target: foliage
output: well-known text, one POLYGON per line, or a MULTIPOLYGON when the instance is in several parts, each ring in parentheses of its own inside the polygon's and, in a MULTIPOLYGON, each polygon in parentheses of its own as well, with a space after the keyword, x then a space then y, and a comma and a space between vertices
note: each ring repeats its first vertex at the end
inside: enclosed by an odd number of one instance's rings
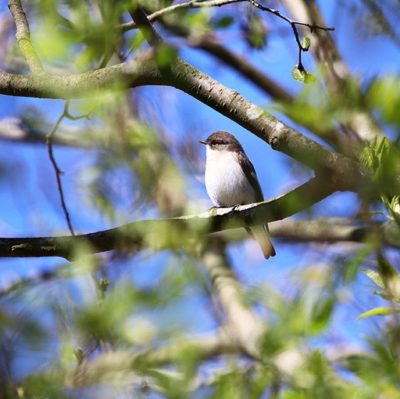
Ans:
MULTIPOLYGON (((400 281, 398 263, 400 144, 400 88, 397 74, 384 72, 372 79, 354 78, 341 58, 334 38, 326 28, 316 2, 294 1, 314 14, 307 25, 256 2, 239 1, 217 7, 197 1, 185 7, 174 1, 112 1, 42 0, 22 3, 30 25, 30 36, 17 41, 11 28, 0 36, 4 49, 2 62, 10 73, 29 74, 21 43, 30 41, 47 73, 61 77, 116 69, 123 62, 122 77, 128 76, 135 60, 147 60, 138 69, 143 70, 152 62, 168 78, 181 58, 208 69, 213 78, 247 93, 260 107, 234 110, 237 93, 219 88, 221 112, 236 121, 242 113, 250 120, 266 119, 268 124, 256 133, 275 148, 290 155, 300 151, 291 139, 295 136, 308 150, 301 158, 324 158, 308 149, 308 144, 322 143, 333 163, 341 155, 360 167, 360 185, 368 181, 368 187, 352 186, 352 197, 331 197, 336 206, 312 204, 295 221, 311 222, 302 232, 279 225, 284 210, 273 209, 276 224, 270 228, 280 239, 277 257, 265 265, 239 231, 226 232, 200 239, 163 224, 167 249, 159 250, 151 231, 134 247, 123 246, 124 235, 114 237, 116 251, 98 254, 87 242, 78 241, 67 264, 52 259, 4 261, 4 267, 39 270, 36 274, 21 272, 22 277, 7 283, 0 292, 0 398, 140 397, 145 398, 394 398, 399 397, 400 358, 399 323, 400 281), (152 17, 152 25, 165 41, 152 44, 150 26, 130 26, 137 5, 152 17), (273 45, 291 61, 279 67, 280 79, 268 76, 273 45), (295 125, 299 132, 272 123, 268 110, 295 125), (249 80, 262 92, 262 101, 248 84, 249 80), (267 136, 270 126, 279 126, 278 135, 267 136), (235 75, 226 74, 227 66, 235 70, 235 75), (171 244, 185 240, 180 249, 171 244), (164 8, 164 15, 153 15, 164 8), (272 99, 266 107, 265 96, 272 99), (334 218, 338 213, 347 220, 334 218)), ((104 88, 100 80, 84 98, 73 99, 54 135, 53 144, 66 194, 64 198, 77 231, 102 230, 134 220, 167 218, 205 210, 208 205, 198 199, 204 190, 198 180, 204 168, 197 141, 215 126, 229 126, 229 120, 202 113, 203 105, 214 105, 199 95, 200 87, 182 79, 179 88, 204 102, 201 108, 187 95, 165 87, 128 89, 135 81, 119 80, 104 88)), ((4 191, 12 190, 12 204, 24 209, 22 235, 57 235, 65 229, 52 167, 42 168, 39 180, 32 175, 38 158, 48 163, 45 141, 60 113, 55 100, 23 100, 11 113, 21 121, 13 135, 5 136, 0 124, 0 138, 12 141, 1 162, 1 180, 4 191), (47 208, 41 220, 37 215, 41 205, 47 208), (37 154, 23 159, 24 150, 37 154)), ((280 172, 300 185, 310 173, 302 165, 283 162, 274 170, 259 146, 256 153, 282 192, 287 192, 287 182, 273 176, 280 172)), ((396 35, 385 15, 386 5, 382 15, 374 14, 379 31, 395 42, 396 35)), ((331 170, 316 168, 315 173, 327 186, 338 183, 331 170)), ((360 2, 357 6, 371 13, 371 2, 360 2)), ((56 86, 50 93, 64 98, 56 86)))

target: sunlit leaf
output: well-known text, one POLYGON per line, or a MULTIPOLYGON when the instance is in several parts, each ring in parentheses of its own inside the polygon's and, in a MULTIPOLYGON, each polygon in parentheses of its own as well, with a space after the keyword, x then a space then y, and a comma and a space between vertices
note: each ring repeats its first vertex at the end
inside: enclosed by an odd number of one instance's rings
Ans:
POLYGON ((381 307, 377 307, 372 309, 361 314, 358 318, 358 319, 362 319, 373 316, 385 316, 397 313, 400 313, 400 308, 397 309, 395 308, 381 307))

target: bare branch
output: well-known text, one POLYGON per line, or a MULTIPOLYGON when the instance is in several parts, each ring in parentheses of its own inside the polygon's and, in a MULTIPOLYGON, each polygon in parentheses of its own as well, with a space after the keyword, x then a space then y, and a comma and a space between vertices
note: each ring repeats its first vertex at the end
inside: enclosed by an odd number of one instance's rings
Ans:
MULTIPOLYGON (((215 0, 203 1, 191 0, 186 2, 172 5, 168 7, 166 7, 151 14, 147 17, 149 22, 155 21, 161 17, 170 13, 172 13, 179 9, 210 7, 218 7, 229 4, 247 1, 249 0, 215 0)), ((119 25, 119 29, 123 32, 138 28, 137 22, 130 22, 119 25)))
POLYGON ((39 58, 36 53, 32 45, 31 41, 29 25, 20 0, 8 0, 8 6, 13 17, 15 23, 16 29, 16 38, 20 49, 30 69, 33 74, 37 74, 43 72, 43 68, 39 58))
POLYGON ((302 46, 297 28, 297 26, 304 26, 309 28, 311 33, 315 30, 332 31, 335 29, 332 27, 326 27, 314 24, 307 23, 305 22, 301 22, 295 21, 281 14, 278 10, 263 6, 263 5, 258 2, 254 0, 249 0, 250 3, 259 9, 273 14, 278 17, 290 24, 299 50, 298 55, 298 63, 297 67, 298 67, 300 71, 304 71, 305 69, 302 63, 302 52, 308 51, 308 47, 306 48, 302 46))
POLYGON ((140 7, 136 7, 130 14, 132 18, 136 23, 138 27, 141 31, 149 44, 154 46, 163 42, 162 38, 158 34, 150 23, 145 13, 140 7))
POLYGON ((65 117, 69 114, 68 107, 69 102, 66 101, 63 112, 59 117, 56 122, 53 128, 47 136, 46 138, 49 158, 53 167, 56 176, 57 186, 60 198, 61 206, 63 210, 68 227, 71 234, 73 236, 75 235, 70 216, 66 203, 64 193, 63 187, 61 179, 62 171, 59 167, 55 158, 53 150, 53 138, 58 128, 64 117, 65 117))
MULTIPOLYGON (((304 26, 310 29, 311 33, 315 30, 333 31, 335 29, 331 27, 326 27, 319 25, 305 22, 295 21, 281 14, 278 10, 263 6, 262 4, 254 0, 222 0, 200 1, 192 0, 184 3, 176 4, 154 12, 147 17, 148 22, 152 22, 162 17, 179 9, 191 8, 224 6, 224 5, 246 1, 258 9, 271 13, 289 23, 291 27, 299 50, 298 65, 299 70, 304 71, 301 58, 302 52, 308 51, 308 48, 303 47, 298 33, 297 26, 304 26)), ((140 24, 135 21, 132 23, 127 23, 119 25, 119 29, 124 32, 138 28, 140 24)))

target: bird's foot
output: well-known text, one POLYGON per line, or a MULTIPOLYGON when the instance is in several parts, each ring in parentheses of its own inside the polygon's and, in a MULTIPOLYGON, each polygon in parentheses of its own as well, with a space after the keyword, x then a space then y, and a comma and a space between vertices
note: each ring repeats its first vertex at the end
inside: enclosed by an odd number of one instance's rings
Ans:
POLYGON ((219 216, 226 215, 230 214, 236 211, 237 206, 229 207, 219 206, 221 207, 214 206, 209 209, 209 213, 214 216, 217 215, 221 215, 219 216), (220 213, 221 208, 226 210, 222 213, 224 214, 220 213))

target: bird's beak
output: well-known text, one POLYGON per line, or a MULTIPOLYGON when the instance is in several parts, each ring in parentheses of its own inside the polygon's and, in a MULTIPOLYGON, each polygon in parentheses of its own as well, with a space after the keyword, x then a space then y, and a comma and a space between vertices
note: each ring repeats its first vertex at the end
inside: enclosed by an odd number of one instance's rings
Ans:
POLYGON ((198 141, 202 144, 207 145, 208 144, 207 141, 203 140, 198 141))

